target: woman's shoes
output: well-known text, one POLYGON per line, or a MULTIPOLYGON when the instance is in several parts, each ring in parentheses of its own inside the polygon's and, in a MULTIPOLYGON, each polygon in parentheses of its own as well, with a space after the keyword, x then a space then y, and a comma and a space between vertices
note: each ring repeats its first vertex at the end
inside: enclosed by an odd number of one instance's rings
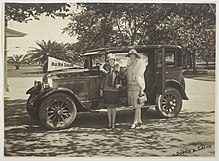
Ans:
POLYGON ((137 126, 137 124, 132 124, 130 128, 133 129, 135 129, 137 126))
POLYGON ((129 128, 134 129, 137 127, 140 127, 142 123, 142 121, 139 122, 131 124, 133 125, 129 128))
POLYGON ((115 129, 115 124, 116 123, 112 122, 111 127, 113 129, 115 129))
POLYGON ((113 122, 111 123, 109 123, 107 128, 110 129, 115 129, 115 123, 113 122))
POLYGON ((111 129, 112 127, 112 125, 110 124, 108 124, 107 129, 111 129))
POLYGON ((140 121, 137 123, 137 127, 138 125, 139 127, 142 125, 142 121, 140 121))

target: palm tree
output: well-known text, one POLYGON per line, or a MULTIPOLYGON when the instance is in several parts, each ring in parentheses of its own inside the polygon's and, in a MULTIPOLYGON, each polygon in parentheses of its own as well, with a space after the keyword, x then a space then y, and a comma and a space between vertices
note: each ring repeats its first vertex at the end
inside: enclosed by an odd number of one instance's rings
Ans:
POLYGON ((47 42, 46 43, 43 39, 42 42, 37 41, 36 44, 40 47, 38 48, 31 48, 33 49, 28 51, 28 55, 30 56, 30 60, 37 63, 44 64, 47 62, 48 58, 48 56, 50 56, 54 57, 59 58, 66 53, 67 49, 67 45, 62 43, 58 43, 55 41, 51 42, 51 40, 50 40, 47 42))
POLYGON ((67 45, 62 43, 58 43, 55 41, 51 42, 51 40, 50 40, 47 42, 46 43, 43 39, 42 42, 37 41, 36 44, 37 44, 39 48, 32 48, 32 50, 29 50, 28 53, 29 58, 31 62, 36 63, 42 64, 43 66, 43 71, 46 72, 47 70, 48 56, 51 56, 57 58, 62 58, 65 54, 67 51, 67 45))
POLYGON ((9 56, 7 62, 15 66, 16 68, 16 70, 18 70, 21 64, 25 63, 26 62, 27 62, 26 56, 16 54, 12 56, 9 56))
POLYGON ((66 43, 68 44, 66 44, 67 46, 67 51, 64 56, 64 60, 69 62, 72 63, 80 63, 78 64, 82 63, 83 59, 82 58, 82 54, 79 53, 75 51, 76 47, 75 44, 66 43))
POLYGON ((82 60, 81 55, 76 52, 75 53, 74 47, 75 46, 69 43, 63 44, 65 43, 58 43, 55 41, 51 42, 51 40, 50 40, 47 42, 46 43, 43 39, 42 42, 37 41, 36 44, 40 47, 36 48, 32 48, 32 50, 29 50, 27 56, 31 62, 36 63, 42 64, 44 67, 43 66, 43 71, 46 72, 47 70, 47 64, 48 56, 52 56, 52 57, 66 61, 70 63, 76 63, 74 62, 80 63, 82 60))

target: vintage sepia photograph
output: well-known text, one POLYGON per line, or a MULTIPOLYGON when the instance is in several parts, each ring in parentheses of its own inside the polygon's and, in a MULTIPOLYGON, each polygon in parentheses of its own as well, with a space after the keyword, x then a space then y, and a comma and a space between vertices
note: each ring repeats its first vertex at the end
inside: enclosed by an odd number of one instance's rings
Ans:
POLYGON ((88 158, 108 159, 121 158, 158 159, 167 158, 172 159, 187 158, 216 160, 218 148, 216 134, 217 130, 216 95, 217 91, 216 71, 217 67, 216 44, 216 9, 218 5, 216 1, 155 2, 145 1, 92 1, 56 1, 2 1, 1 5, 2 79, 2 107, 2 127, 1 131, 2 155, 3 159, 14 159, 24 157, 33 158, 41 157, 76 158, 88 158))

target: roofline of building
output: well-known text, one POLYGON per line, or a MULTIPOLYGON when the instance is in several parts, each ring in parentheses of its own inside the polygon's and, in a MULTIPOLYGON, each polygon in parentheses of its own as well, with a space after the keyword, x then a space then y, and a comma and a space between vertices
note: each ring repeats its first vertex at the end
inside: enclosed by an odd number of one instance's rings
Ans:
POLYGON ((6 37, 23 37, 27 35, 28 34, 18 31, 11 29, 7 28, 5 29, 6 37), (10 34, 12 35, 9 35, 10 34))

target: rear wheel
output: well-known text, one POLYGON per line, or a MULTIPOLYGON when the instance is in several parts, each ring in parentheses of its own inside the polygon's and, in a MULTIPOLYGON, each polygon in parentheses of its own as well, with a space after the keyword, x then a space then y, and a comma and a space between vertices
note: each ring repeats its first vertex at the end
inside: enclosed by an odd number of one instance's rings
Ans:
POLYGON ((173 117, 177 116, 180 111, 181 111, 182 105, 182 98, 180 94, 176 89, 171 87, 167 87, 164 95, 157 95, 156 101, 157 101, 156 105, 156 109, 159 114, 164 117, 173 117))
POLYGON ((51 95, 44 99, 40 107, 39 112, 39 117, 41 122, 43 126, 49 129, 62 129, 67 128, 71 125, 74 120, 76 116, 77 111, 76 106, 72 98, 68 95, 64 93, 55 93, 51 95))

